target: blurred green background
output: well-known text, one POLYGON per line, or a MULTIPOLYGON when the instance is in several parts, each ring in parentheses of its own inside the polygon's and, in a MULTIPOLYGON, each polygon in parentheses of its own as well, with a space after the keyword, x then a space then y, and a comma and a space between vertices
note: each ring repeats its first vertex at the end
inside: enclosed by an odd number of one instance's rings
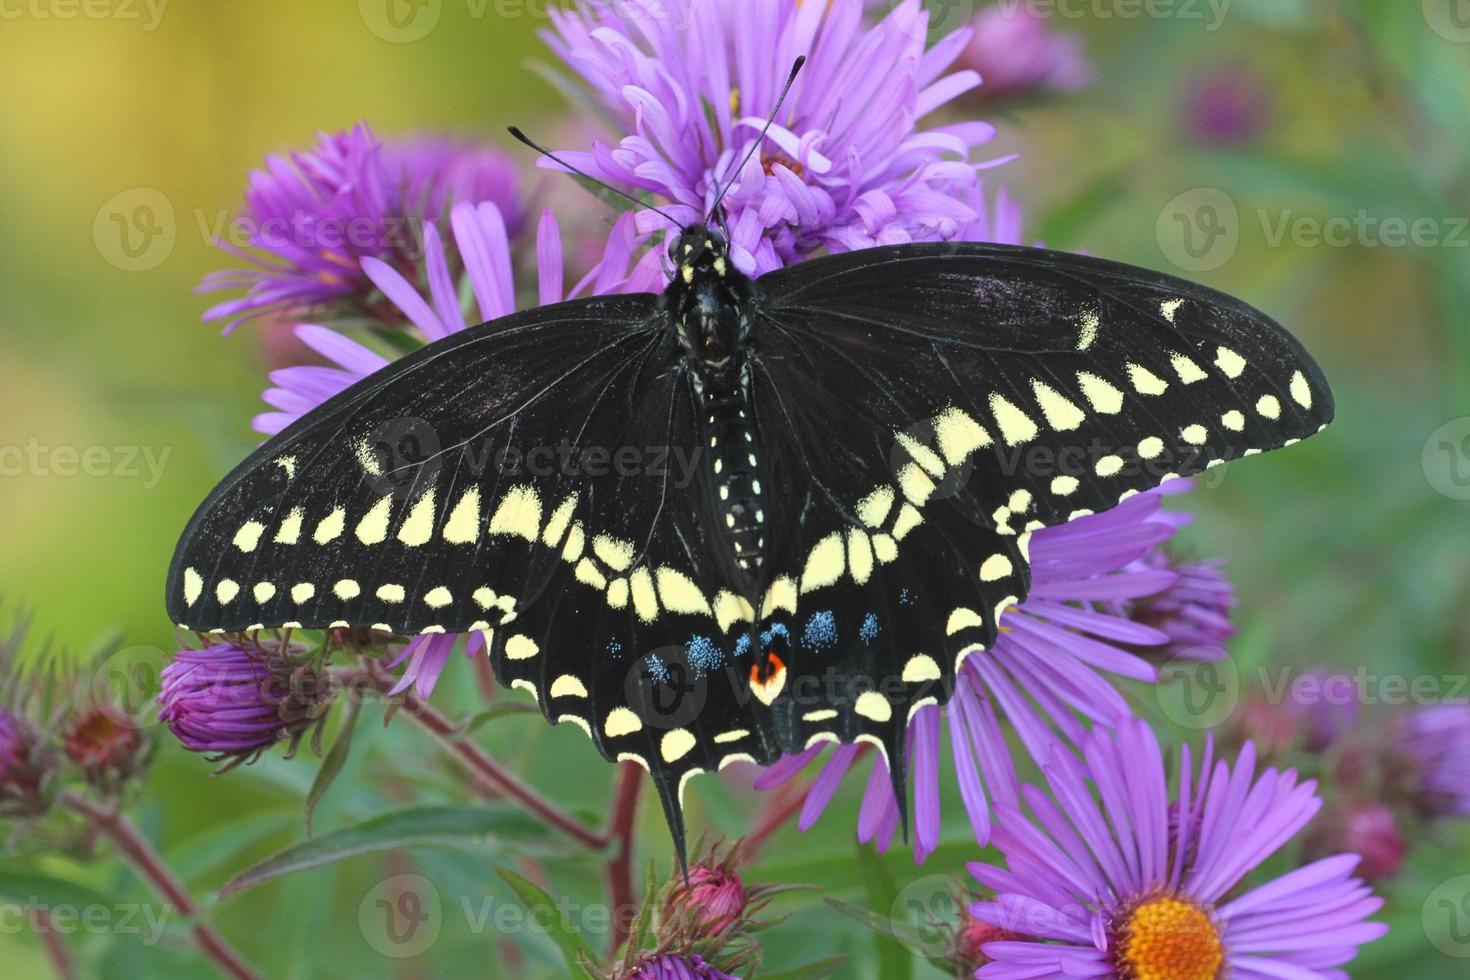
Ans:
MULTIPOLYGON (((1264 665, 1331 666, 1453 682, 1466 673, 1470 630, 1470 337, 1470 6, 1460 1, 1233 0, 1218 19, 1208 4, 1178 1, 1168 17, 1122 16, 1130 3, 1070 4, 1056 26, 1084 37, 1099 77, 1085 93, 977 109, 1001 127, 1000 146, 1023 158, 987 175, 1025 203, 1026 238, 1191 276, 1268 310, 1301 337, 1335 383, 1337 424, 1299 449, 1217 471, 1191 502, 1200 518, 1185 536, 1194 552, 1225 556, 1242 597, 1235 663, 1246 678, 1264 665), (1251 134, 1216 144, 1192 134, 1187 96, 1214 72, 1245 83, 1261 119, 1251 134), (1394 246, 1396 222, 1419 228, 1418 241, 1394 246), (1313 227, 1348 229, 1340 242, 1316 242, 1313 227)), ((438 2, 439 22, 421 39, 397 44, 374 32, 373 3, 272 0, 72 5, 63 0, 0 3, 0 448, 26 447, 27 462, 0 475, 0 598, 35 611, 37 632, 78 653, 119 632, 144 660, 173 643, 161 600, 163 574, 181 525, 214 482, 256 442, 248 426, 262 387, 258 333, 248 328, 227 339, 198 319, 207 302, 191 292, 203 274, 232 263, 208 245, 209 230, 237 206, 247 173, 269 152, 309 145, 316 133, 368 120, 381 135, 447 128, 497 141, 507 122, 551 134, 568 106, 527 64, 541 57, 539 4, 438 2), (121 252, 114 218, 152 203, 166 233, 139 257, 121 252), (64 475, 68 447, 107 462, 96 475, 64 475)), ((459 903, 509 900, 490 868, 524 856, 471 847, 364 859, 229 898, 211 911, 226 933, 270 976, 558 976, 557 961, 544 937, 516 935, 525 961, 505 961, 502 936, 477 934, 459 903), (376 883, 397 872, 428 876, 444 898, 444 930, 429 956, 398 960, 380 955, 357 920, 376 883)), ((235 870, 301 836, 299 814, 314 762, 273 758, 212 782, 207 764, 165 740, 136 816, 201 896, 210 897, 235 870)), ((1470 835, 1459 825, 1421 842, 1404 874, 1385 888, 1395 932, 1363 953, 1354 977, 1464 977, 1470 964, 1435 950, 1420 923, 1428 896, 1445 878, 1470 871, 1470 835)), ((317 814, 322 828, 398 803, 463 799, 429 740, 397 727, 386 737, 370 709, 348 771, 317 814), (392 778, 354 779, 369 767, 392 778)), ((492 727, 482 741, 551 795, 601 818, 613 776, 578 733, 515 718, 492 727)), ((862 901, 849 833, 862 783, 854 778, 815 833, 778 837, 755 877, 820 883, 831 896, 862 901)), ((870 935, 809 896, 785 901, 793 920, 766 935, 773 968, 845 951, 855 957, 845 976, 879 976, 870 935)), ((208 975, 175 928, 156 945, 125 934, 70 936, 88 975, 208 975)), ((691 792, 696 826, 738 835, 756 806, 735 780, 708 779, 691 792)), ((886 862, 901 885, 960 867, 976 854, 954 799, 947 801, 946 847, 921 869, 897 851, 886 862)), ((145 897, 131 875, 112 860, 80 865, 60 857, 29 863, 123 901, 145 897)), ((0 928, 0 957, 6 977, 47 976, 46 962, 29 936, 0 928)), ((555 858, 557 887, 587 903, 599 896, 598 862, 555 858)), ((475 709, 471 673, 457 660, 434 700, 446 712, 475 709)), ((641 857, 667 862, 661 818, 647 805, 641 857)))

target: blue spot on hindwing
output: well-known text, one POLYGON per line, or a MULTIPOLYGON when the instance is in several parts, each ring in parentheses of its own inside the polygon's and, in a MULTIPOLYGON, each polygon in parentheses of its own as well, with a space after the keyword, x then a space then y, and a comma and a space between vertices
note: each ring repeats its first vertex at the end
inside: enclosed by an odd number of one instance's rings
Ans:
POLYGON ((864 618, 859 630, 859 635, 863 642, 869 645, 873 644, 879 633, 878 619, 874 613, 868 612, 864 618))
POLYGON ((838 642, 838 632, 833 611, 822 611, 814 614, 807 623, 802 635, 802 643, 804 647, 815 650, 824 650, 836 646, 838 642))

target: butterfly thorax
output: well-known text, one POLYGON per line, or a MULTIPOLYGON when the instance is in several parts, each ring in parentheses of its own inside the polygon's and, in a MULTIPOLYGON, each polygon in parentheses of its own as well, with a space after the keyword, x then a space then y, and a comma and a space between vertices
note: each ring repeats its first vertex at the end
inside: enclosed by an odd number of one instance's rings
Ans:
POLYGON ((727 243, 720 234, 700 225, 686 230, 670 249, 677 268, 666 294, 694 390, 700 404, 705 483, 721 533, 738 568, 753 576, 760 571, 766 544, 764 491, 761 480, 762 460, 750 394, 750 280, 730 264, 727 243))

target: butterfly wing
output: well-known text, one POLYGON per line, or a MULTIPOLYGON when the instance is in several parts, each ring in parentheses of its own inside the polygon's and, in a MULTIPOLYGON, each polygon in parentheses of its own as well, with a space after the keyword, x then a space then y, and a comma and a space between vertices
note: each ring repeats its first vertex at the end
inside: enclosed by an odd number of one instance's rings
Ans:
POLYGON ((529 311, 454 335, 403 358, 321 406, 250 455, 201 505, 182 536, 169 574, 166 606, 175 623, 200 631, 351 627, 398 635, 484 632, 498 680, 534 694, 550 721, 579 724, 608 759, 634 758, 653 772, 679 837, 678 795, 687 775, 735 756, 769 762, 781 751, 756 703, 736 693, 718 623, 729 625, 730 592, 719 600, 719 547, 712 546, 696 403, 657 296, 587 300, 529 311))
POLYGON ((901 801, 901 739, 911 712, 931 700, 945 701, 962 658, 993 643, 1001 613, 1030 590, 1027 547, 1032 531, 1112 507, 1133 494, 1229 460, 1289 444, 1319 431, 1332 417, 1332 396, 1317 366, 1294 339, 1265 315, 1225 295, 1180 280, 1111 262, 1043 250, 989 245, 908 245, 810 260, 758 280, 756 406, 774 485, 770 567, 796 584, 785 617, 796 641, 786 658, 797 685, 835 669, 843 684, 811 687, 828 695, 787 709, 798 739, 863 737, 885 744, 901 801))

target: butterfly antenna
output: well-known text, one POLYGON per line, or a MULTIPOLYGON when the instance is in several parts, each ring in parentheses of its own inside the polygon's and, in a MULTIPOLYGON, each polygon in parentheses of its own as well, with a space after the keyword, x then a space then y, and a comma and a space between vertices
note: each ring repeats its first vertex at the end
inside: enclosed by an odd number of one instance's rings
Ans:
POLYGON ((712 206, 706 222, 713 219, 720 208, 724 198, 744 168, 763 144, 795 82, 807 59, 805 55, 797 58, 779 97, 760 135, 723 187, 712 206))
POLYGON ((684 225, 662 209, 646 202, 633 195, 587 173, 569 163, 551 151, 543 147, 526 136, 518 127, 510 126, 507 130, 515 139, 554 161, 573 173, 589 181, 599 187, 631 202, 639 208, 652 211, 664 217, 673 225, 682 229, 684 225))

